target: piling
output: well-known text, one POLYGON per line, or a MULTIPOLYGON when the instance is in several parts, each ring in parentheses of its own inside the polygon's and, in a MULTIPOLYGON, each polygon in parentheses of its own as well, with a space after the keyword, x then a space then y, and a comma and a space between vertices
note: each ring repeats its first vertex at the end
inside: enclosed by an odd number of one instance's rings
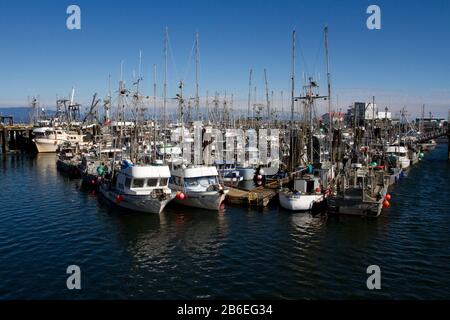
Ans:
POLYGON ((2 153, 5 154, 9 152, 9 133, 7 128, 5 127, 3 127, 2 134, 2 153))

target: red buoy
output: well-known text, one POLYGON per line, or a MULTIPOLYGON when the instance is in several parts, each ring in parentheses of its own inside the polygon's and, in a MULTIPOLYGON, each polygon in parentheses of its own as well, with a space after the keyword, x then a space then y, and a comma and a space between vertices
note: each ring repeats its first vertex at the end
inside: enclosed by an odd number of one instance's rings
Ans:
POLYGON ((182 200, 184 200, 186 196, 185 195, 183 192, 177 192, 177 196, 176 194, 177 199, 182 200))
POLYGON ((123 201, 123 196, 121 195, 117 195, 115 201, 116 199, 116 203, 119 203, 123 201))
POLYGON ((391 195, 390 194, 386 194, 385 199, 388 201, 392 200, 391 199, 391 195))
POLYGON ((383 203, 383 207, 387 209, 388 207, 389 209, 390 205, 389 201, 385 200, 383 203))
POLYGON ((320 187, 318 187, 315 189, 316 193, 320 193, 321 191, 320 187))

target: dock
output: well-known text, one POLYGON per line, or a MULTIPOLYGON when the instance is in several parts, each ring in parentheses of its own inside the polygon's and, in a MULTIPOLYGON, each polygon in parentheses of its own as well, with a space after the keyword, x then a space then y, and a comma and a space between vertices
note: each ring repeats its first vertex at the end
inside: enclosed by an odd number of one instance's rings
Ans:
POLYGON ((28 124, 14 124, 13 118, 9 116, 0 116, 0 144, 2 153, 6 154, 12 151, 23 150, 32 151, 34 146, 32 140, 32 134, 33 126, 28 124))
POLYGON ((270 202, 277 194, 277 188, 274 188, 272 183, 270 187, 264 186, 257 187, 253 189, 249 190, 245 190, 237 188, 232 187, 228 187, 229 191, 225 199, 227 203, 232 204, 253 207, 266 207, 270 202))

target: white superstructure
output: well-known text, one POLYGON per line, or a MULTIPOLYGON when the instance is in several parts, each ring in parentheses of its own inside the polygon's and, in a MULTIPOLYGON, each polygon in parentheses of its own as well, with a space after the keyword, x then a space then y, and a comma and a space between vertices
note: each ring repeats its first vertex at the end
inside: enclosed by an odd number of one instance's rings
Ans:
POLYGON ((225 196, 228 191, 219 183, 218 173, 216 167, 208 166, 196 166, 194 167, 178 166, 171 170, 171 181, 169 185, 170 188, 175 191, 184 195, 175 199, 175 202, 187 206, 210 210, 219 210, 221 205, 225 199, 225 196))

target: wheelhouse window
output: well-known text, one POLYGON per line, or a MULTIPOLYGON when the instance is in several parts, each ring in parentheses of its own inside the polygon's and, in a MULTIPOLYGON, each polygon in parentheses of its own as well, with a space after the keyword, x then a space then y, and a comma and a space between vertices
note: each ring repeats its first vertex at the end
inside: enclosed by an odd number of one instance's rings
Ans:
POLYGON ((168 182, 168 178, 160 178, 160 184, 158 185, 162 186, 166 186, 168 182))
POLYGON ((153 179, 148 179, 147 182, 147 186, 150 187, 156 187, 157 185, 157 183, 158 179, 157 179, 151 178, 153 179))
POLYGON ((133 179, 132 186, 134 188, 142 188, 144 187, 145 179, 133 179))
POLYGON ((197 178, 184 178, 185 185, 188 186, 195 186, 199 185, 199 181, 198 183, 197 178))
POLYGON ((206 177, 186 178, 184 179, 185 183, 185 186, 194 187, 199 185, 202 186, 206 187, 210 185, 213 185, 218 183, 217 178, 216 176, 206 176, 206 177))

